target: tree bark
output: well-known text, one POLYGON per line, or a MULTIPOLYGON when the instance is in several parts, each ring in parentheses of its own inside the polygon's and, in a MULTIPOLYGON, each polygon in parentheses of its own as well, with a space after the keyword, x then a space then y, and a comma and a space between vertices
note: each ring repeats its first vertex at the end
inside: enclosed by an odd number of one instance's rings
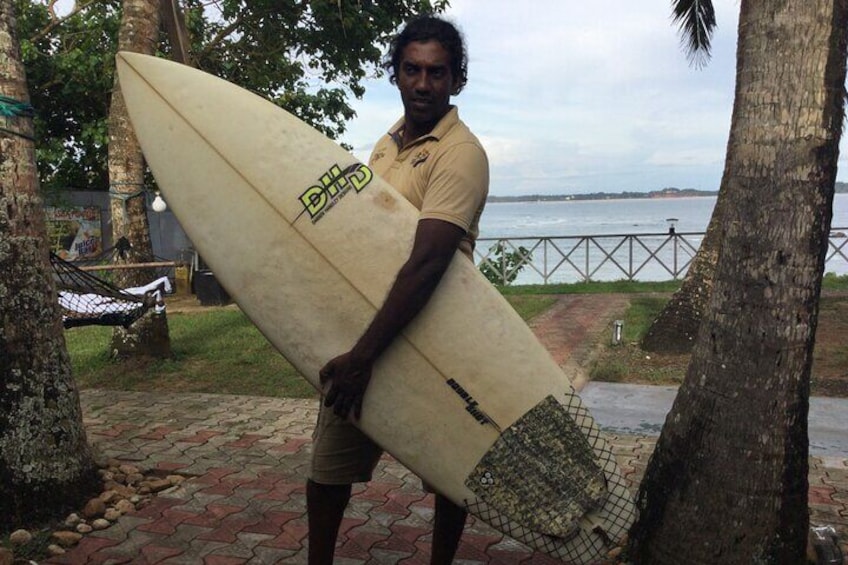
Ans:
POLYGON ((721 247, 710 304, 697 337, 687 375, 667 420, 637 497, 640 516, 631 533, 631 557, 638 563, 803 564, 809 525, 807 503, 809 382, 822 276, 830 226, 839 141, 842 127, 848 19, 848 0, 788 0, 780 2, 741 1, 736 91, 723 187, 727 201, 721 228, 721 247))
POLYGON ((705 236, 689 267, 680 288, 675 292, 646 332, 640 344, 642 349, 649 352, 669 354, 679 354, 691 352, 696 337, 713 289, 715 270, 720 250, 723 211, 726 200, 724 190, 720 190, 705 236))
MULTIPOLYGON (((17 111, 15 116, 0 120, 0 511, 4 524, 31 522, 47 517, 89 493, 95 479, 93 459, 86 439, 78 393, 72 377, 70 362, 65 345, 56 289, 49 266, 46 224, 36 173, 32 117, 17 111)), ((0 0, 0 94, 21 103, 30 101, 16 34, 12 0, 0 0)))
MULTIPOLYGON (((126 236, 131 246, 129 254, 121 260, 127 263, 141 263, 153 260, 144 186, 144 161, 141 149, 132 128, 116 74, 109 115, 109 168, 113 241, 126 236)), ((112 356, 118 358, 148 356, 164 358, 171 355, 169 334, 166 315, 151 310, 128 328, 114 327, 111 345, 112 356)), ((123 0, 118 42, 118 49, 152 55, 158 43, 160 18, 159 0, 123 0)), ((121 271, 117 278, 122 287, 141 286, 154 280, 155 273, 147 268, 121 271)))

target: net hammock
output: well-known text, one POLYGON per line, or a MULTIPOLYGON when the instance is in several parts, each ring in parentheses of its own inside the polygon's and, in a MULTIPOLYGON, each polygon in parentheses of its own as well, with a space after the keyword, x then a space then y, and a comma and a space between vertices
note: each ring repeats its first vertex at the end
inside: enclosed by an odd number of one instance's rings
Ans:
POLYGON ((151 308, 164 309, 163 295, 172 292, 170 280, 166 277, 161 277, 144 286, 122 289, 81 269, 51 252, 50 259, 57 286, 59 303, 62 310, 63 324, 66 329, 80 326, 91 325, 122 326, 127 328, 151 308))

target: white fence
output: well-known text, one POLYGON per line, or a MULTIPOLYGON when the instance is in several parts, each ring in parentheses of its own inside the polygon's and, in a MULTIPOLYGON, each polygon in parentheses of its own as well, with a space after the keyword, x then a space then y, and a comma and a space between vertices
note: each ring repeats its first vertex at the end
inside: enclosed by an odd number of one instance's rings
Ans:
MULTIPOLYGON (((478 265, 485 268, 502 282, 510 284, 547 284, 621 280, 658 281, 683 278, 704 237, 704 232, 674 233, 617 234, 576 236, 503 238, 479 238, 475 254, 478 265)), ((825 271, 843 275, 848 274, 848 227, 832 228, 829 240, 825 271)))

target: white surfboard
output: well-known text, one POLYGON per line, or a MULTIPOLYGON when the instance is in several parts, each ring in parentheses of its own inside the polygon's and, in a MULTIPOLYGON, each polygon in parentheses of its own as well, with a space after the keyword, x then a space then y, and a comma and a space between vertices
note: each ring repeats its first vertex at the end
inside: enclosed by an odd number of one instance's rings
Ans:
MULTIPOLYGON (((318 371, 326 361, 351 347, 373 317, 410 251, 418 213, 404 198, 341 147, 270 102, 216 77, 169 61, 136 54, 119 53, 118 66, 122 91, 143 152, 170 207, 219 281, 267 338, 318 389, 318 371)), ((634 504, 608 445, 564 374, 513 309, 467 258, 458 253, 430 303, 378 362, 365 398, 360 426, 377 443, 446 496, 507 535, 567 562, 590 563, 605 555, 624 535, 635 517, 634 504)))

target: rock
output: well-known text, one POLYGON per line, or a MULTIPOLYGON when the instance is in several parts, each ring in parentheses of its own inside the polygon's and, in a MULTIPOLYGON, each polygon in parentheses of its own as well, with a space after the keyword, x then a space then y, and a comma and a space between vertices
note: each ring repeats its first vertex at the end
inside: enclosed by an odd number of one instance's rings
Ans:
POLYGON ((95 530, 103 530, 107 528, 111 525, 109 521, 104 518, 98 518, 91 523, 92 528, 95 530))
POLYGON ((80 523, 76 525, 76 531, 81 534, 87 534, 93 531, 93 527, 91 525, 84 523, 80 523))
POLYGON ((104 516, 105 519, 111 522, 115 522, 120 518, 121 514, 117 509, 110 507, 105 511, 104 516))
POLYGON ((56 556, 65 554, 65 549, 58 545, 54 544, 50 544, 47 548, 47 552, 52 556, 56 556))
POLYGON ((115 502, 120 499, 120 495, 116 490, 112 489, 113 490, 107 490, 101 493, 99 497, 106 505, 111 504, 115 502))
POLYGON ((103 515, 106 510, 106 503, 98 497, 88 501, 82 511, 82 515, 87 519, 95 518, 103 515))
POLYGON ((123 464, 118 467, 119 472, 125 475, 139 474, 140 470, 136 467, 132 465, 127 464, 123 464))
POLYGON ((180 475, 169 475, 165 478, 172 483, 171 484, 176 486, 181 484, 185 481, 185 477, 180 475))
POLYGON ((0 565, 13 565, 15 559, 14 554, 12 550, 8 548, 0 546, 0 565))
POLYGON ((70 513, 66 518, 64 522, 65 526, 73 527, 80 523, 81 519, 79 515, 75 513, 70 513))
POLYGON ((10 534, 9 539, 10 543, 14 546, 18 546, 28 544, 32 539, 32 534, 28 531, 24 529, 18 529, 10 534))
POLYGON ((151 492, 156 493, 166 489, 172 486, 171 482, 167 479, 156 479, 152 480, 146 481, 141 486, 147 486, 151 492))
POLYGON ((70 547, 75 545, 79 542, 82 537, 82 535, 76 532, 66 531, 59 531, 51 533, 51 538, 58 542, 59 545, 63 547, 70 547))
POLYGON ((105 482, 114 480, 114 475, 111 471, 104 469, 100 469, 99 471, 98 469, 98 474, 103 481, 105 482))
POLYGON ((134 473, 126 475, 126 485, 135 485, 139 483, 144 480, 144 476, 140 473, 134 473))
POLYGON ((118 511, 123 515, 124 514, 135 511, 135 505, 128 500, 124 499, 117 502, 114 507, 118 511))

